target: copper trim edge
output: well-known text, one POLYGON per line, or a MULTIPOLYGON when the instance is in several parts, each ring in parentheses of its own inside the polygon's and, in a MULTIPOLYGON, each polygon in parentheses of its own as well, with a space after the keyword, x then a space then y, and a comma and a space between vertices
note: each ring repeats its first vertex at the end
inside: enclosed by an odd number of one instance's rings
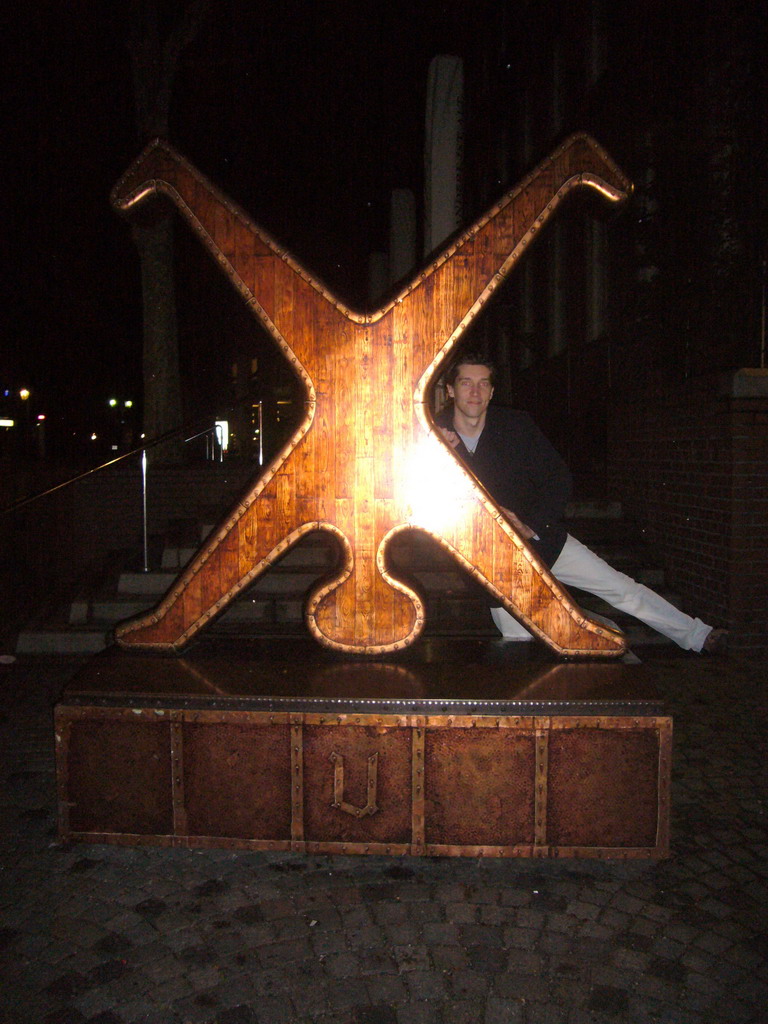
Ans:
POLYGON ((72 842, 126 846, 145 846, 169 848, 233 849, 247 851, 292 851, 294 846, 289 840, 244 839, 239 837, 177 836, 162 834, 90 832, 73 832, 68 835, 67 841, 72 842))
POLYGON ((659 750, 657 796, 657 825, 656 848, 659 852, 660 857, 665 858, 670 855, 671 784, 671 771, 673 748, 673 721, 671 717, 659 720, 658 726, 659 734, 659 750))
POLYGON ((378 751, 367 758, 367 770, 366 803, 362 806, 356 806, 344 800, 344 757, 335 751, 330 754, 330 760, 333 765, 333 799, 330 806, 356 818, 360 818, 375 814, 379 809, 377 803, 378 771, 378 751))
POLYGON ((67 841, 71 838, 70 825, 70 802, 66 799, 69 788, 69 743, 72 720, 67 713, 60 708, 56 708, 54 715, 55 758, 57 782, 57 822, 59 839, 67 841))
POLYGON ((551 727, 551 718, 536 718, 535 737, 535 772, 534 795, 534 847, 543 852, 547 847, 548 776, 549 754, 549 735, 551 727))
MULTIPOLYGON (((126 833, 74 832, 67 837, 67 842, 124 846, 149 846, 158 848, 227 849, 259 852, 264 851, 295 852, 314 854, 403 856, 414 855, 412 844, 373 842, 369 843, 353 842, 308 841, 296 844, 282 840, 251 840, 234 837, 218 837, 155 835, 126 833)), ((506 846, 471 846, 436 844, 427 844, 415 856, 431 856, 493 858, 634 860, 638 859, 653 860, 663 859, 666 854, 655 847, 539 847, 528 845, 506 846)))
POLYGON ((418 715, 412 722, 412 784, 411 793, 412 839, 409 853, 416 856, 423 855, 425 851, 425 748, 426 720, 418 715))
POLYGON ((304 837, 304 792, 303 763, 303 731, 304 715, 290 715, 291 728, 290 732, 291 754, 291 838, 290 849, 297 852, 303 852, 305 848, 304 837))
POLYGON ((173 824, 173 833, 177 840, 181 840, 188 835, 188 822, 185 795, 184 762, 183 751, 183 728, 186 721, 184 711, 170 711, 170 747, 171 765, 170 763, 173 824))

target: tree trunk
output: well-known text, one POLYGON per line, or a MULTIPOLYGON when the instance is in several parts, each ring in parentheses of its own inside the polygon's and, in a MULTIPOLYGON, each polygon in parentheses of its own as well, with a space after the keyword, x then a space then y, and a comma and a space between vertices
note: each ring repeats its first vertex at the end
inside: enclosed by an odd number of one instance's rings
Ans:
MULTIPOLYGON (((133 235, 140 259, 143 302, 143 328, 144 434, 151 439, 181 426, 183 419, 177 336, 177 320, 175 298, 173 261, 173 245, 174 225, 170 215, 165 214, 152 223, 133 226, 133 235)), ((176 461, 182 454, 183 442, 179 440, 155 449, 155 460, 159 456, 165 461, 176 461)))
MULTIPOLYGON (((133 237, 140 256, 143 303, 143 323, 144 433, 149 440, 182 425, 182 404, 178 349, 178 335, 174 280, 173 220, 167 213, 133 225, 133 237)), ((145 144, 156 136, 167 138, 173 85, 181 53, 197 36, 212 0, 191 0, 181 12, 164 40, 160 28, 161 19, 157 0, 131 0, 131 34, 129 49, 132 59, 137 130, 140 140, 145 144)), ((155 448, 154 460, 175 461, 182 456, 183 442, 179 440, 155 448)))

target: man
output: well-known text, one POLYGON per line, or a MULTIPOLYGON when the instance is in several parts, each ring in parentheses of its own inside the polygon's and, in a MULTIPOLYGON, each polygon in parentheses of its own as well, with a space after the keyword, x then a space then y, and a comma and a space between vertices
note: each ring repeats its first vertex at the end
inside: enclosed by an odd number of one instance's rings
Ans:
MULTIPOLYGON (((520 535, 529 542, 559 581, 598 596, 617 609, 627 612, 689 651, 713 653, 725 645, 727 634, 683 613, 659 595, 616 570, 568 533, 561 519, 571 492, 571 475, 565 463, 526 413, 490 406, 493 390, 493 365, 477 354, 467 354, 455 363, 448 377, 447 394, 454 401, 435 419, 445 439, 498 504, 520 535)), ((530 640, 531 634, 503 608, 490 609, 495 624, 506 639, 530 640)))

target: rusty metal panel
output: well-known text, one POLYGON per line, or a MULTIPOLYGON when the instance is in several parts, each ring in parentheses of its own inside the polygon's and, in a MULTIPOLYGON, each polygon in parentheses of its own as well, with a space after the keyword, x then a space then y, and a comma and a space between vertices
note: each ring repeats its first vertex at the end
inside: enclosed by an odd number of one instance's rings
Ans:
POLYGON ((60 829, 63 838, 82 838, 86 841, 286 849, 297 851, 467 856, 520 856, 659 857, 668 854, 671 721, 664 718, 642 719, 559 716, 508 718, 424 717, 370 716, 265 715, 259 712, 77 708, 57 710, 60 829))
POLYGON ((673 727, 671 718, 662 717, 657 720, 657 726, 659 730, 659 743, 658 790, 659 797, 657 842, 655 856, 669 856, 670 842, 672 748, 672 741, 673 727))
POLYGON ((412 733, 411 812, 411 822, 412 834, 411 853, 415 855, 422 855, 425 850, 425 720, 421 717, 417 717, 413 723, 412 733))
POLYGON ((551 719, 537 719, 535 733, 536 750, 535 785, 535 843, 539 848, 547 845, 547 808, 549 792, 549 734, 551 719))
POLYGON ((186 835, 228 837, 244 839, 285 840, 291 836, 291 741, 289 725, 254 722, 245 717, 222 713, 218 722, 188 722, 184 724, 183 778, 186 815, 186 835))
POLYGON ((369 685, 345 689, 330 665, 321 663, 306 698, 277 687, 286 676, 284 663, 239 665, 226 686, 225 663, 211 662, 210 677, 192 673, 193 685, 205 685, 205 693, 189 692, 190 662, 165 663, 123 654, 130 661, 97 658, 56 709, 57 779, 61 838, 94 842, 397 855, 658 858, 668 854, 672 723, 640 687, 634 700, 623 667, 600 665, 595 670, 596 695, 584 687, 585 666, 556 666, 574 685, 555 696, 535 681, 524 684, 536 699, 499 699, 504 672, 511 692, 535 675, 536 665, 476 665, 471 678, 497 689, 483 700, 467 694, 466 667, 446 660, 435 675, 415 669, 391 691, 377 698, 368 690, 382 685, 381 673, 373 673, 369 685), (437 698, 433 687, 445 677, 450 685, 449 664, 466 691, 463 697, 437 698), (122 687, 136 674, 133 692, 122 687))
POLYGON ((171 742, 169 721, 152 714, 135 716, 77 716, 70 722, 66 769, 67 781, 68 826, 71 831, 91 833, 123 833, 139 835, 168 835, 173 833, 173 814, 171 784, 171 742))
POLYGON ((428 845, 473 846, 511 846, 530 845, 534 843, 535 781, 535 736, 531 729, 489 728, 433 728, 427 730, 425 743, 426 841, 428 845))
POLYGON ((411 842, 411 730, 375 725, 342 725, 305 726, 303 731, 304 801, 304 837, 309 842, 356 844, 405 844, 411 842))
POLYGON ((657 845, 659 794, 658 772, 660 740, 657 728, 609 728, 590 723, 586 726, 552 729, 549 740, 549 789, 547 835, 549 844, 556 847, 651 848, 657 845))

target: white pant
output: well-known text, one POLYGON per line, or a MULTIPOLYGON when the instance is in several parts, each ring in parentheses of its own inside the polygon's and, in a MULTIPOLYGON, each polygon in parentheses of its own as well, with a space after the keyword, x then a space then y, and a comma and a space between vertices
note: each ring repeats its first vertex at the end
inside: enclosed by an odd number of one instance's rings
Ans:
MULTIPOLYGON (((552 575, 566 586, 572 586, 597 596, 612 606, 633 616, 672 640, 683 649, 699 652, 712 628, 698 619, 686 615, 648 588, 614 569, 582 543, 569 535, 562 551, 551 569, 552 575)), ((533 638, 528 630, 502 607, 490 609, 493 621, 504 637, 513 640, 528 640, 533 638)))

